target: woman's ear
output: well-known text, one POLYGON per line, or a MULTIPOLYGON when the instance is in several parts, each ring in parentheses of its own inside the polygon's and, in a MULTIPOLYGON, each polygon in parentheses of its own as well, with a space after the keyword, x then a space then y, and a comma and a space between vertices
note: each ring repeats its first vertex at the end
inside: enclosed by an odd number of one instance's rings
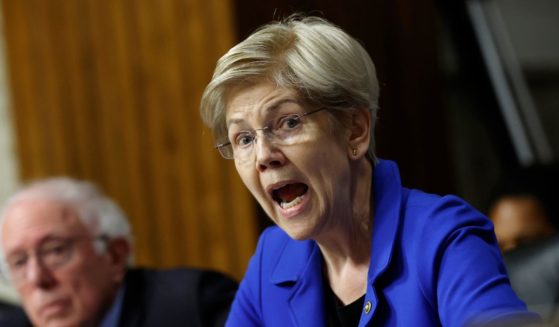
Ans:
POLYGON ((351 121, 349 129, 349 135, 348 144, 349 146, 348 151, 350 158, 355 159, 360 158, 366 154, 368 150, 370 141, 371 125, 371 112, 365 107, 354 109, 351 115, 351 121))

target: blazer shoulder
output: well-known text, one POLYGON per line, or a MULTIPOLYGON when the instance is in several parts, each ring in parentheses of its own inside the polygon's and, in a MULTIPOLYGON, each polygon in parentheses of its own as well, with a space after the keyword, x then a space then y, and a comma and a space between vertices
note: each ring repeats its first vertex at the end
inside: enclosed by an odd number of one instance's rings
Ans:
POLYGON ((21 327, 32 327, 31 323, 23 309, 21 307, 9 305, 2 305, 0 311, 0 326, 21 327))
POLYGON ((450 231, 467 226, 476 226, 484 228, 492 228, 492 224, 486 216, 464 200, 454 195, 446 195, 442 196, 434 194, 431 194, 416 190, 410 190, 405 207, 405 213, 408 218, 406 220, 408 223, 410 218, 414 218, 414 223, 422 225, 430 229, 435 228, 450 231))
POLYGON ((221 272, 215 270, 185 267, 161 270, 145 269, 132 269, 127 277, 127 287, 135 288, 143 291, 141 295, 148 299, 158 299, 167 302, 182 302, 190 300, 199 300, 200 296, 212 291, 216 293, 222 292, 229 293, 236 290, 237 286, 237 281, 231 277, 221 272))
POLYGON ((162 270, 144 269, 133 269, 128 272, 126 279, 126 286, 125 301, 123 307, 123 320, 139 315, 144 323, 142 326, 150 326, 162 321, 168 321, 170 326, 181 326, 187 324, 194 326, 222 326, 238 286, 236 280, 222 273, 212 270, 183 267, 179 268, 162 270))

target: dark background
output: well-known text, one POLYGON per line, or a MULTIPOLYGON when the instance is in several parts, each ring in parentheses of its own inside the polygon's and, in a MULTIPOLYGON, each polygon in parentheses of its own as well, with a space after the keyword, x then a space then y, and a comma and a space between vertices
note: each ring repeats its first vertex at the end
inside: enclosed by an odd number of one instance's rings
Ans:
MULTIPOLYGON (((321 16, 337 24, 362 42, 376 64, 381 93, 379 119, 376 125, 377 154, 381 158, 394 160, 399 164, 404 186, 440 194, 456 193, 483 211, 498 181, 521 165, 517 157, 505 125, 464 1, 422 1, 406 0, 340 1, 318 0, 297 1, 281 0, 263 1, 238 0, 235 2, 237 34, 242 40, 259 26, 273 19, 280 19, 296 12, 321 16)), ((261 227, 270 224, 264 214, 260 212, 261 227)))

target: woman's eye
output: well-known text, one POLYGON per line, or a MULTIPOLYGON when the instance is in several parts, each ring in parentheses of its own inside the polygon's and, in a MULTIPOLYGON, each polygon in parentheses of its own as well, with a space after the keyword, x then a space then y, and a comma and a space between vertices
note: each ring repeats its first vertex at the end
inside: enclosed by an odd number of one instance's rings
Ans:
POLYGON ((237 136, 235 139, 235 144, 242 146, 250 145, 251 144, 253 140, 253 136, 251 134, 247 133, 242 133, 238 135, 237 136))
POLYGON ((280 125, 279 123, 280 128, 287 129, 292 129, 296 127, 300 124, 300 120, 299 116, 293 115, 295 116, 289 116, 284 118, 280 120, 280 125))

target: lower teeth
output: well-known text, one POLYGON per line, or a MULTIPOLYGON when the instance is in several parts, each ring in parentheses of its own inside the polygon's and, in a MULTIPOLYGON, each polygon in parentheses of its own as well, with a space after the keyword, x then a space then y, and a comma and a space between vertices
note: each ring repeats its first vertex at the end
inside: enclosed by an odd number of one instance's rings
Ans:
POLYGON ((302 202, 302 196, 300 196, 296 198, 289 202, 281 202, 280 204, 281 208, 286 209, 292 208, 293 207, 297 205, 302 202))

